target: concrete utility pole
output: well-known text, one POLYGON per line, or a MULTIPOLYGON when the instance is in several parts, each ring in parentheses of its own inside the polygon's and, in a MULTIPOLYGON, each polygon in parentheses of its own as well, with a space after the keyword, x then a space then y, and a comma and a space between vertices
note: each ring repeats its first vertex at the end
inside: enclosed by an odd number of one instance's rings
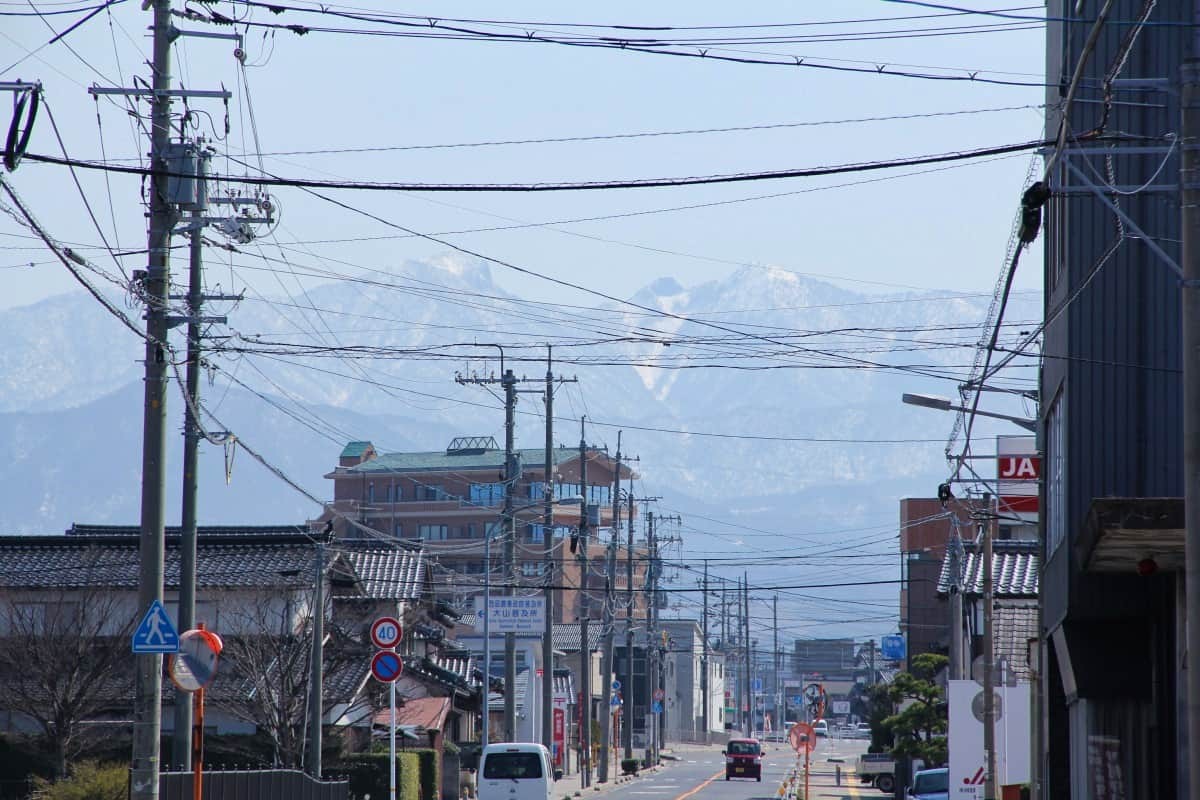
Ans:
MULTIPOLYGON (((141 286, 146 300, 146 326, 144 408, 140 537, 139 614, 163 598, 164 542, 165 424, 168 355, 166 351, 170 239, 174 216, 169 200, 167 154, 171 130, 171 58, 172 29, 170 0, 153 0, 151 128, 149 223, 147 269, 141 286)), ((162 655, 142 654, 135 656, 136 669, 130 785, 131 800, 155 800, 159 795, 162 655)))
POLYGON ((577 551, 580 568, 579 614, 580 618, 580 670, 581 698, 579 739, 581 748, 580 764, 581 774, 581 788, 588 788, 591 784, 591 653, 588 641, 589 611, 588 591, 589 581, 589 569, 588 552, 589 542, 588 531, 589 523, 587 475, 587 451, 585 427, 586 417, 581 417, 580 464, 580 486, 583 497, 583 505, 580 523, 577 551))
POLYGON ((657 683, 657 645, 655 641, 657 616, 655 612, 654 579, 656 566, 655 557, 656 544, 655 535, 655 519, 653 511, 647 511, 647 535, 648 555, 646 589, 647 604, 646 671, 646 760, 648 766, 656 764, 654 738, 657 731, 653 712, 654 694, 657 683))
POLYGON ((950 559, 951 581, 949 589, 950 598, 950 656, 949 675, 951 680, 960 680, 964 678, 962 633, 963 627, 962 571, 962 546, 958 528, 958 520, 956 515, 951 517, 952 533, 950 544, 950 559))
POLYGON ((623 688, 625 701, 622 713, 624 749, 624 759, 633 759, 633 746, 634 672, 633 668, 634 656, 634 624, 635 606, 633 589, 634 577, 634 498, 631 473, 627 507, 627 551, 626 568, 627 572, 626 603, 626 635, 625 639, 626 669, 623 688))
MULTIPOLYGON (((515 540, 516 536, 512 497, 518 475, 514 446, 516 391, 517 379, 510 368, 503 372, 501 383, 505 393, 505 457, 503 515, 503 535, 504 577, 507 587, 505 594, 511 596, 516 594, 515 540)), ((516 740, 515 728, 516 716, 515 702, 516 693, 516 680, 515 633, 510 631, 504 634, 504 673, 505 677, 504 710, 505 741, 511 742, 516 740)))
POLYGON ((993 527, 996 515, 990 493, 984 493, 984 517, 982 521, 983 557, 982 571, 983 575, 983 685, 984 699, 983 708, 984 746, 986 761, 984 781, 984 800, 996 800, 995 703, 994 677, 993 604, 993 527))
POLYGON ((703 744, 709 744, 711 726, 710 719, 709 654, 709 615, 708 610, 709 602, 708 559, 704 559, 704 568, 702 589, 703 601, 702 630, 701 675, 702 712, 703 744))
POLYGON ((312 614, 312 626, 313 634, 310 669, 309 696, 309 733, 308 772, 314 779, 320 780, 322 771, 323 721, 323 652, 325 595, 324 585, 325 548, 323 539, 317 543, 315 558, 314 595, 312 614))
POLYGON ((608 781, 610 740, 613 715, 612 705, 613 643, 616 550, 618 533, 620 529, 620 504, 619 493, 621 466, 621 440, 622 432, 618 431, 613 494, 612 499, 612 535, 606 553, 603 645, 601 655, 602 699, 601 703, 603 719, 600 732, 600 749, 598 769, 598 779, 601 783, 608 781))
POLYGON ((543 546, 545 578, 544 598, 546 618, 542 641, 543 680, 542 685, 542 744, 553 753, 553 675, 554 663, 553 626, 554 584, 558 575, 555 565, 555 538, 553 534, 554 518, 553 407, 554 385, 550 346, 547 350, 547 368, 544 398, 545 410, 545 420, 543 536, 543 546))
POLYGON ((778 593, 773 596, 773 642, 772 663, 773 673, 772 688, 773 708, 776 716, 774 728, 780 729, 779 696, 779 668, 778 621, 778 593))
MULTIPOLYGON (((1181 67, 1182 142, 1180 183, 1182 196, 1181 252, 1182 268, 1181 293, 1183 401, 1185 532, 1185 565, 1186 651, 1191 654, 1186 672, 1186 710, 1188 797, 1192 800, 1200 800, 1200 657, 1200 580, 1200 152, 1196 149, 1200 136, 1200 59, 1192 58, 1184 61, 1181 67)), ((1194 28, 1192 38, 1192 53, 1200 53, 1200 28, 1194 28)), ((1196 2, 1193 17, 1200 21, 1200 2, 1196 2)))
POLYGON ((748 574, 744 572, 743 581, 743 604, 745 648, 745 682, 748 713, 747 717, 746 736, 752 736, 754 731, 755 701, 752 686, 753 675, 752 662, 753 655, 750 634, 750 612, 748 588, 748 574))

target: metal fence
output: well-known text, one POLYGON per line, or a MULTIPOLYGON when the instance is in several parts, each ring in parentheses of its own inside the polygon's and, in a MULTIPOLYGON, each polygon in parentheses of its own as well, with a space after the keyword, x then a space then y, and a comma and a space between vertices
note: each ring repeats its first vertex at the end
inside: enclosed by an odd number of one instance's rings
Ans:
MULTIPOLYGON (((202 776, 203 800, 349 800, 349 781, 318 781, 298 770, 231 770, 206 772, 202 776)), ((193 800, 193 772, 160 772, 159 800, 193 800)))

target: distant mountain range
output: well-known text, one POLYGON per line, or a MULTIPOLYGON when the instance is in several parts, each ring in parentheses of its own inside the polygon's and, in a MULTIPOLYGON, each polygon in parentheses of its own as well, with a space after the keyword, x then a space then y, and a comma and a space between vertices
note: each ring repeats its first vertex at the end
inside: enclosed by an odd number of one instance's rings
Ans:
MULTIPOLYGON (((556 391, 556 440, 574 447, 581 436, 578 417, 588 415, 588 440, 614 448, 621 427, 623 452, 637 454, 643 489, 684 518, 682 554, 690 560, 779 553, 824 552, 835 546, 880 553, 894 536, 900 496, 928 495, 946 474, 941 446, 952 416, 900 406, 902 391, 954 394, 954 382, 925 376, 969 365, 990 298, 861 294, 774 268, 743 269, 724 279, 685 289, 671 278, 658 279, 630 298, 636 306, 574 307, 525 302, 497 288, 486 265, 445 259, 431 263, 407 263, 384 281, 347 282, 215 308, 229 317, 228 326, 213 326, 215 377, 202 385, 203 404, 229 429, 318 499, 330 496, 329 472, 346 440, 369 439, 382 451, 442 449, 455 435, 491 434, 503 442, 503 409, 497 397, 481 387, 455 384, 455 373, 500 372, 492 342, 504 342, 509 365, 532 380, 545 376, 545 342, 554 345, 555 373, 580 379, 556 391), (880 439, 935 441, 877 444, 836 441, 880 439), (872 368, 873 364, 902 365, 906 370, 872 368)), ((141 348, 138 340, 85 293, 73 293, 0 313, 0 436, 10 456, 0 466, 0 533, 56 533, 76 522, 137 524, 139 512, 142 412, 141 348)), ((222 447, 202 446, 200 523, 291 523, 315 517, 321 509, 239 449, 228 472, 222 447)), ((169 401, 168 523, 178 522, 182 402, 174 384, 169 401)), ((777 574, 794 583, 858 575, 895 576, 896 568, 876 561, 864 569, 791 566, 777 574)), ((523 394, 519 404, 518 445, 540 448, 544 438, 540 396, 523 394)), ((1017 297, 1007 318, 1034 321, 1041 312, 1037 297, 1017 297)), ((895 585, 872 595, 895 599, 895 585)))

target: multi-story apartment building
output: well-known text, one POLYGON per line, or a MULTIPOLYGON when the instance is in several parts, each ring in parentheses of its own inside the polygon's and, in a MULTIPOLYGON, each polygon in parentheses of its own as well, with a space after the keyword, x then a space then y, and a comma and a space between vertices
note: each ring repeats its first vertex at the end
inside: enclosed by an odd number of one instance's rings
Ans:
MULTIPOLYGON (((562 447, 550 451, 553 472, 548 479, 555 502, 552 527, 545 526, 544 499, 547 486, 545 449, 517 449, 518 477, 510 488, 504 481, 505 453, 492 437, 456 437, 444 451, 380 453, 370 441, 349 442, 343 450, 336 469, 324 476, 334 482, 334 498, 327 516, 343 516, 358 521, 362 529, 334 519, 340 534, 356 539, 367 531, 421 543, 442 595, 466 611, 485 583, 485 536, 491 538, 491 578, 495 585, 505 584, 501 527, 506 494, 511 493, 515 529, 514 554, 515 582, 533 591, 549 582, 555 589, 554 622, 577 622, 582 562, 572 543, 578 533, 584 509, 577 500, 582 497, 590 508, 587 586, 593 609, 601 608, 606 546, 611 539, 614 520, 620 526, 618 562, 627 558, 625 527, 636 506, 627 502, 628 492, 621 486, 616 509, 613 504, 617 464, 605 451, 593 448, 586 450, 586 486, 581 485, 581 449, 562 447), (552 544, 552 576, 546 557, 547 536, 552 544)), ((634 590, 644 586, 647 563, 644 548, 636 547, 634 555, 634 590)), ((618 568, 614 583, 618 594, 624 594, 627 571, 618 568)), ((623 464, 620 479, 625 486, 634 474, 623 464)), ((635 604, 644 609, 644 595, 635 591, 635 604)))

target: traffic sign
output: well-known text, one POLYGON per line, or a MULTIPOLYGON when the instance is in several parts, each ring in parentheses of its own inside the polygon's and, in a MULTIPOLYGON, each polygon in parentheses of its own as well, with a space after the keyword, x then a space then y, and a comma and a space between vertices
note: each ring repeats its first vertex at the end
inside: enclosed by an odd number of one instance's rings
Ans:
POLYGON ((611 696, 610 703, 611 707, 619 707, 622 702, 620 695, 615 694, 611 696))
POLYGON ((789 741, 795 751, 799 754, 807 752, 811 753, 816 744, 816 736, 815 731, 811 725, 805 722, 797 722, 792 727, 789 733, 789 741))
POLYGON ((653 697, 655 701, 662 701, 665 696, 665 691, 660 688, 654 690, 653 697))
POLYGON ((399 654, 389 650, 381 650, 374 655, 371 662, 371 673, 376 680, 385 683, 391 683, 398 679, 402 673, 403 663, 399 654))
POLYGON ((803 695, 789 695, 788 700, 788 704, 794 707, 799 707, 803 705, 803 701, 804 699, 803 695))
POLYGON ((886 635, 881 638, 881 654, 884 659, 893 660, 903 660, 906 656, 905 638, 900 635, 886 635))
POLYGON ((763 683, 761 678, 754 678, 752 681, 752 690, 754 693, 758 693, 762 692, 763 688, 763 683))
POLYGON ((401 623, 393 617, 382 617, 377 619, 372 623, 370 631, 372 641, 378 648, 389 649, 394 648, 401 640, 403 635, 401 623))
POLYGON ((217 634, 203 629, 193 629, 183 633, 179 638, 179 651, 170 658, 169 671, 172 681, 183 691, 194 692, 208 685, 216 675, 219 655, 223 647, 223 642, 217 634))
POLYGON ((663 711, 663 705, 661 701, 655 700, 652 705, 652 713, 657 714, 661 714, 663 711))
POLYGON ((620 680, 614 679, 611 684, 611 688, 613 692, 620 691, 622 685, 620 680))
POLYGON ((132 652, 136 654, 157 654, 176 653, 179 648, 179 636, 161 602, 155 598, 132 636, 132 652))

